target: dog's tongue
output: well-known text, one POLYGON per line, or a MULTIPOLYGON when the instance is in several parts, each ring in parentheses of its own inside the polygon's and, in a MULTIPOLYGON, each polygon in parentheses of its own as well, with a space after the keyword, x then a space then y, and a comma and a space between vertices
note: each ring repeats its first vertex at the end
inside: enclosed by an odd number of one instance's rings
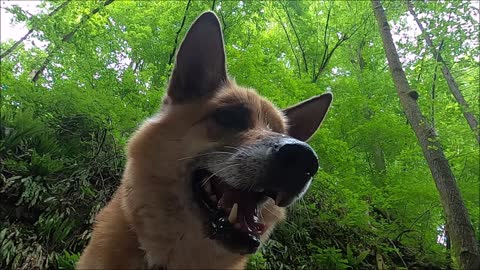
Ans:
POLYGON ((218 202, 218 207, 225 209, 228 214, 231 214, 232 208, 234 208, 234 204, 237 204, 237 218, 233 217, 234 222, 229 218, 231 223, 234 223, 234 227, 248 233, 258 235, 262 234, 264 232, 265 226, 263 223, 259 222, 257 205, 258 199, 258 194, 252 192, 248 192, 230 189, 224 191, 221 197, 218 202))

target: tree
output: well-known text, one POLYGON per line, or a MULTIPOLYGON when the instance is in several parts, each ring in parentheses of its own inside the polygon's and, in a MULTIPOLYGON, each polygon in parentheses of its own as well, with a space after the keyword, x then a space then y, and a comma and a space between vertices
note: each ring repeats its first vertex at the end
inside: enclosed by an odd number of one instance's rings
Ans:
POLYGON ((436 135, 436 131, 431 127, 423 116, 415 100, 409 94, 411 90, 397 53, 384 10, 379 0, 372 0, 371 2, 378 25, 382 39, 384 48, 397 92, 409 123, 414 131, 426 159, 429 165, 435 183, 440 195, 441 202, 445 212, 448 230, 452 243, 455 255, 458 259, 462 269, 477 269, 480 264, 480 256, 475 238, 474 231, 455 179, 438 139, 436 135))
POLYGON ((441 69, 444 76, 447 82, 450 91, 462 109, 463 114, 475 136, 478 143, 480 144, 480 131, 478 126, 478 122, 470 107, 465 99, 458 86, 458 84, 453 76, 450 71, 445 60, 443 58, 441 54, 441 44, 437 50, 433 43, 429 33, 424 28, 415 11, 411 0, 408 0, 407 3, 408 9, 421 31, 429 48, 437 61, 442 65, 441 69))

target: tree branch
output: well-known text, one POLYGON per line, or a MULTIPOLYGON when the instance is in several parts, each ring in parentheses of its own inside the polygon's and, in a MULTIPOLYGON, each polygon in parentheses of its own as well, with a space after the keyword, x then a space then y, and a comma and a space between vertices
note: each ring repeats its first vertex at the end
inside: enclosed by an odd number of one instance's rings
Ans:
POLYGON ((298 57, 295 52, 294 48, 287 30, 284 25, 279 14, 277 13, 275 9, 274 10, 274 11, 278 18, 278 21, 282 27, 286 36, 292 52, 296 61, 298 77, 301 78, 301 70, 299 61, 298 57))
MULTIPOLYGON (((7 49, 4 53, 0 54, 0 60, 2 59, 11 53, 26 39, 33 33, 36 29, 32 27, 24 36, 14 43, 11 47, 7 49)), ((47 13, 47 17, 50 17, 54 15, 68 4, 71 0, 67 0, 48 14, 47 13)))
MULTIPOLYGON (((330 18, 332 6, 331 8, 331 4, 328 9, 326 22, 324 30, 324 35, 323 44, 324 42, 323 54, 320 62, 319 73, 321 69, 322 71, 323 69, 323 64, 327 56, 328 50, 329 45, 327 41, 329 40, 327 39, 328 33, 328 29, 330 18)), ((312 82, 316 82, 318 80, 319 74, 318 75, 314 69, 312 75, 312 82)), ((315 58, 315 66, 317 61, 315 58)))
POLYGON ((327 66, 333 54, 340 45, 345 41, 349 39, 349 37, 348 36, 344 36, 338 40, 332 49, 328 53, 328 47, 325 47, 324 53, 324 57, 323 57, 319 68, 318 71, 312 81, 313 82, 317 82, 319 77, 323 72, 327 66))
MULTIPOLYGON (((61 41, 64 42, 70 41, 73 37, 74 35, 86 21, 96 14, 100 11, 100 7, 96 7, 98 8, 93 9, 90 13, 82 17, 79 23, 75 26, 73 30, 68 33, 64 35, 61 41)), ((51 51, 50 52, 47 57, 44 61, 41 66, 35 73, 32 79, 32 82, 37 82, 40 77, 43 73, 50 61, 53 55, 53 49, 50 45, 47 47, 47 51, 51 51)), ((105 7, 109 5, 115 1, 113 0, 106 0, 101 6, 105 7)))
POLYGON ((179 29, 177 30, 173 48, 171 53, 170 54, 168 62, 168 65, 171 65, 173 61, 177 47, 178 43, 179 36, 184 26, 187 16, 188 12, 191 2, 191 0, 189 0, 187 3, 182 21, 179 29))
POLYGON ((298 44, 301 52, 304 64, 304 68, 306 73, 308 73, 308 65, 307 63, 305 51, 302 44, 291 17, 287 7, 281 0, 280 3, 282 6, 286 14, 290 24, 292 28, 298 44))
MULTIPOLYGON (((431 97, 432 101, 431 106, 431 119, 432 127, 435 128, 435 104, 436 92, 436 88, 437 74, 438 66, 436 63, 434 70, 432 85, 431 90, 431 97)), ((443 46, 444 40, 442 40, 436 55, 435 58, 438 64, 439 60, 438 61, 439 54, 443 46)))
MULTIPOLYGON (((222 27, 224 35, 224 40, 226 43, 227 33, 227 28, 231 25, 227 25, 226 21, 227 19, 224 13, 222 8, 220 9, 219 9, 218 13, 222 23, 222 27)), ((219 3, 222 3, 220 0, 219 3)))
MULTIPOLYGON (((327 66, 330 60, 337 48, 354 35, 366 21, 368 17, 364 17, 363 22, 357 25, 353 25, 351 29, 347 32, 351 32, 350 34, 346 34, 341 36, 337 41, 334 46, 329 52, 328 49, 329 44, 324 39, 325 48, 324 46, 324 51, 321 62, 317 72, 314 76, 312 80, 313 83, 317 82, 319 77, 323 72, 327 66)), ((325 38, 327 34, 328 23, 330 16, 330 9, 329 9, 325 31, 325 38)))

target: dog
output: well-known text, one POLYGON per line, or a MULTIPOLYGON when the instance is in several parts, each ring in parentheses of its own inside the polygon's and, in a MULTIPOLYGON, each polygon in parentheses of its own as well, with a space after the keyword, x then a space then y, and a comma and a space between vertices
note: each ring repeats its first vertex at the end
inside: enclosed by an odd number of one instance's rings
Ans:
POLYGON ((253 90, 241 87, 228 77, 222 30, 217 15, 206 11, 195 20, 177 52, 175 63, 160 112, 146 121, 132 136, 127 145, 127 162, 121 183, 111 200, 97 215, 92 236, 77 265, 77 269, 240 269, 245 267, 249 254, 256 252, 260 245, 266 241, 277 223, 286 218, 286 207, 304 195, 318 169, 318 159, 316 153, 306 142, 320 126, 332 102, 332 94, 328 93, 314 97, 281 111, 253 90))

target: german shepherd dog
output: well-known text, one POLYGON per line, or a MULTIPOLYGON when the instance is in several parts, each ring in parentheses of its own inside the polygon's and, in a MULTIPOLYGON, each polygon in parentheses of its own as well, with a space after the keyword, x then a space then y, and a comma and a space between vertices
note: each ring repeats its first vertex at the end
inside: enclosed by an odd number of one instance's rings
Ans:
POLYGON ((245 267, 248 254, 254 253, 268 238, 277 223, 285 219, 285 208, 306 192, 318 168, 317 154, 306 142, 319 127, 333 99, 330 93, 317 96, 282 111, 251 89, 241 87, 228 77, 222 31, 215 13, 206 12, 196 19, 179 48, 165 97, 159 113, 148 120, 134 133, 127 146, 127 163, 120 186, 109 203, 98 213, 91 239, 77 265, 77 269, 240 269, 245 267))

